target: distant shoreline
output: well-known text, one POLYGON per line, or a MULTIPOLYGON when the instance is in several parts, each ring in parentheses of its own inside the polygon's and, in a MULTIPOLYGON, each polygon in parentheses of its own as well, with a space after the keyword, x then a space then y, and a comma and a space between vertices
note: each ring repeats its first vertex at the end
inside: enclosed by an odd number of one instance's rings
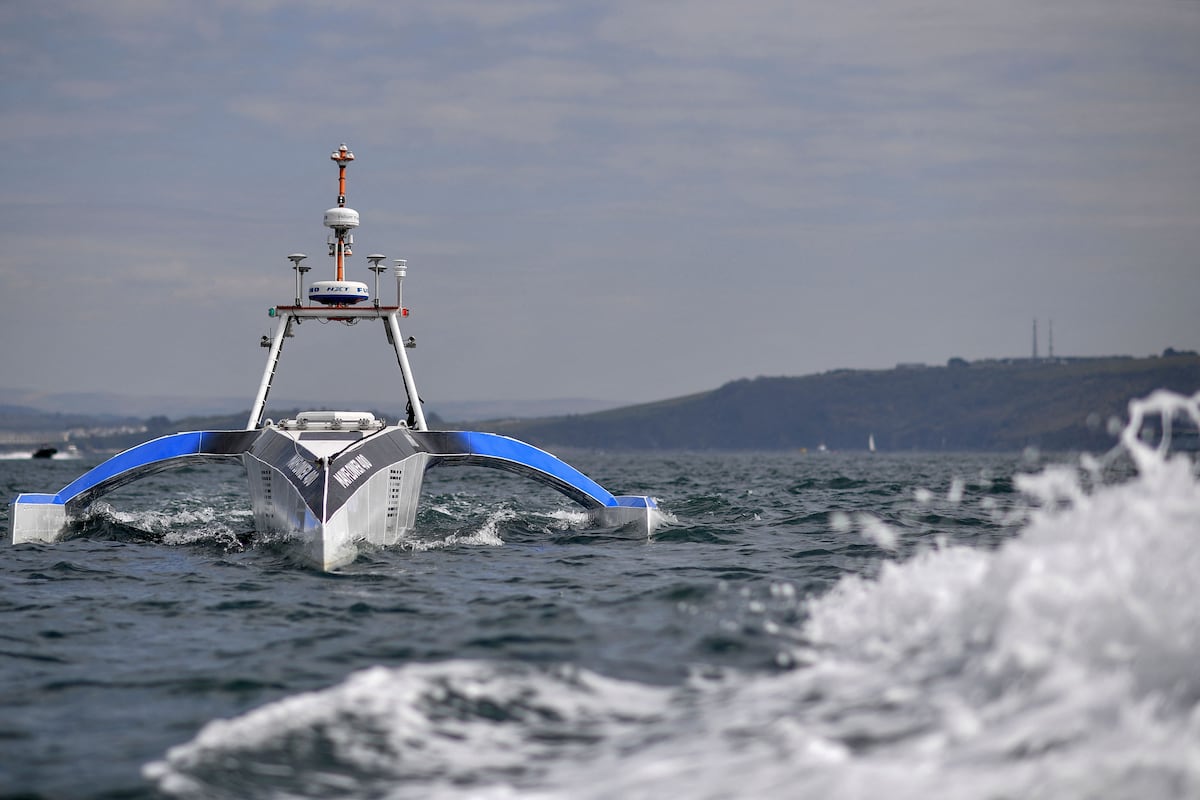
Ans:
MULTIPOLYGON (((1101 449, 1112 445, 1109 420, 1123 417, 1128 401, 1162 387, 1188 395, 1200 390, 1200 355, 1169 349, 1160 357, 1123 356, 985 359, 971 362, 953 357, 943 367, 910 362, 879 370, 838 369, 801 377, 761 377, 736 380, 706 392, 649 403, 606 408, 604 401, 529 401, 527 408, 542 410, 541 416, 518 416, 523 404, 510 401, 491 404, 499 413, 486 421, 489 403, 473 403, 471 420, 459 420, 426 406, 440 427, 485 429, 513 435, 542 446, 634 450, 865 450, 873 437, 879 451, 1013 451, 1032 446, 1050 450, 1101 449), (568 413, 544 413, 556 403, 594 409, 568 413)), ((163 434, 186 430, 242 428, 247 411, 243 408, 223 414, 145 417, 67 413, 8 404, 0 406, 0 452, 72 444, 84 451, 116 451, 163 434)), ((399 418, 399 411, 366 407, 386 417, 399 418)), ((11 398, 21 390, 0 390, 0 398, 11 398)))

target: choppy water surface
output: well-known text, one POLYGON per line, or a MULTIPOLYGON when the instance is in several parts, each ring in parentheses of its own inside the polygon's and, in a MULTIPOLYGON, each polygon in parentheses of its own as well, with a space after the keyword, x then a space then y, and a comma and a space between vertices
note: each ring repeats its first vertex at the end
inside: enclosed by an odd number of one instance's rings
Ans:
MULTIPOLYGON (((982 797, 1192 797, 1200 795, 1200 547, 1200 486, 1192 460, 1164 457, 1134 443, 1140 471, 1127 455, 1088 474, 1076 459, 952 454, 561 454, 614 491, 654 494, 674 519, 650 540, 611 530, 592 531, 560 496, 518 478, 485 470, 447 469, 430 473, 417 536, 404 547, 373 552, 334 576, 301 569, 253 538, 243 476, 237 468, 190 469, 149 478, 111 496, 70 542, 4 548, 0 555, 0 792, 56 797, 295 798, 982 797)), ((57 490, 91 463, 5 461, 0 470, 7 492, 57 490)))

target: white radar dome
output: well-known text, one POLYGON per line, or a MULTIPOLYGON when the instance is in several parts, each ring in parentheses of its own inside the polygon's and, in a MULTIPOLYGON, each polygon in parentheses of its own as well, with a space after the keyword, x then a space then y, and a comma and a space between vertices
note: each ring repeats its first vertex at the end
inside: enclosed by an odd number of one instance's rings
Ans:
POLYGON ((336 229, 343 229, 357 227, 359 226, 359 213, 353 209, 342 207, 328 209, 324 214, 324 226, 336 229))
POLYGON ((314 281, 308 290, 308 300, 327 305, 351 305, 369 299, 369 292, 366 284, 354 281, 314 281))

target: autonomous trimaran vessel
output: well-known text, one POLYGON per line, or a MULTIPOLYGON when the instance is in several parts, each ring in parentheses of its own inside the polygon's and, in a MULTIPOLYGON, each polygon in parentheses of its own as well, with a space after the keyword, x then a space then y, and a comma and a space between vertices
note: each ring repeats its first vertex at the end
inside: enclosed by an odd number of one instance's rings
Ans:
POLYGON ((315 281, 307 289, 308 304, 302 304, 305 255, 290 255, 296 280, 295 304, 274 306, 268 313, 277 320, 272 337, 262 340, 269 350, 266 366, 244 430, 182 432, 149 441, 111 457, 54 494, 22 493, 10 505, 11 542, 54 542, 69 534, 71 521, 85 514, 92 503, 112 490, 153 473, 201 462, 240 462, 246 469, 256 531, 291 541, 301 562, 329 571, 354 561, 362 542, 376 547, 397 544, 414 528, 425 471, 439 465, 475 465, 511 471, 548 485, 585 507, 594 526, 635 528, 649 536, 662 518, 652 497, 616 496, 579 471, 549 453, 518 440, 482 431, 429 431, 406 350, 413 342, 402 337, 400 322, 408 313, 401 300, 406 261, 395 260, 396 306, 379 305, 378 290, 384 255, 367 256, 375 276, 373 301, 365 283, 345 279, 346 258, 352 255, 353 229, 359 226, 359 214, 345 205, 346 169, 355 157, 343 143, 331 156, 339 169, 337 206, 325 212, 329 252, 336 266, 335 280, 315 281), (266 402, 286 338, 308 319, 348 323, 380 319, 399 365, 408 402, 408 419, 390 425, 366 411, 309 411, 281 421, 264 420, 266 402))

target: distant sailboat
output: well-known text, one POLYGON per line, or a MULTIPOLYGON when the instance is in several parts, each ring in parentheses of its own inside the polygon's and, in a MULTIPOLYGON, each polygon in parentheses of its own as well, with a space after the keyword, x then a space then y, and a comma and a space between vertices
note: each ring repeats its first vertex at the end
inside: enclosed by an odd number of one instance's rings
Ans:
POLYGON ((876 452, 876 446, 874 438, 873 433, 870 433, 868 440, 868 447, 869 451, 873 453, 876 452))

